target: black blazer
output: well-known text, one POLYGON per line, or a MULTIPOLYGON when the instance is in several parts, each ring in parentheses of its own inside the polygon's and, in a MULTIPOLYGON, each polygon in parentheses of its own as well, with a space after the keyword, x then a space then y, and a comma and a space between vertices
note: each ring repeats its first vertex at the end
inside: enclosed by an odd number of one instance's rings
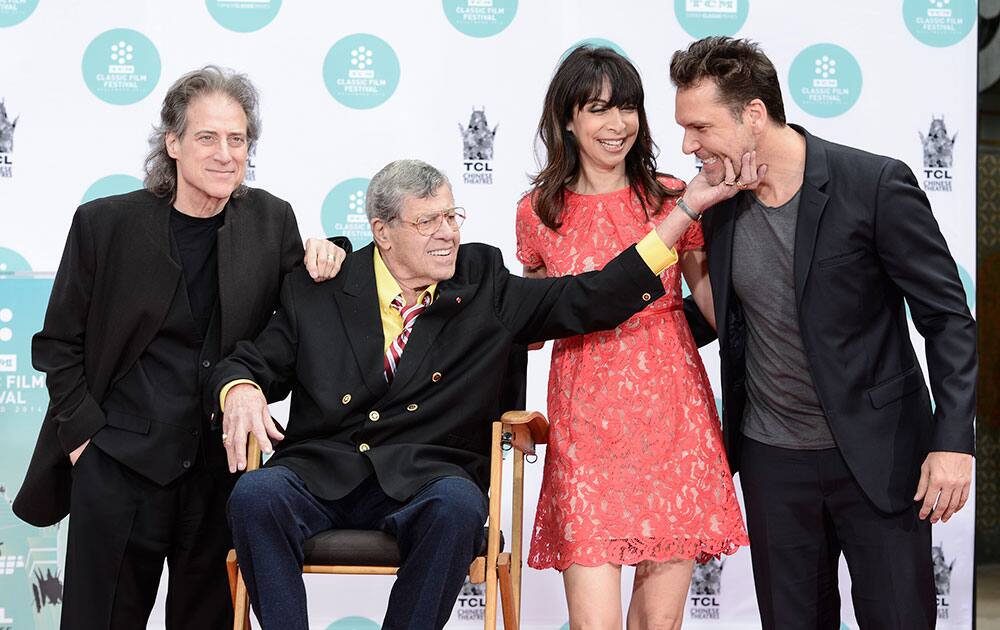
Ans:
POLYGON ((491 421, 499 418, 502 382, 513 347, 519 344, 613 328, 663 294, 662 283, 631 246, 601 271, 555 279, 526 279, 509 274, 497 249, 479 243, 460 246, 455 276, 439 284, 434 302, 417 318, 390 387, 383 375, 383 336, 374 274, 372 245, 350 255, 336 279, 316 286, 301 269, 293 272, 283 284, 280 309, 255 342, 240 342, 234 354, 220 362, 213 377, 217 390, 234 379, 249 378, 259 384, 270 402, 292 394, 287 430, 268 465, 284 465, 296 471, 315 495, 331 500, 344 496, 374 471, 384 491, 397 500, 407 500, 425 483, 445 475, 461 476, 487 488, 491 421))
MULTIPOLYGON (((32 354, 34 368, 46 373, 50 401, 24 482, 12 506, 21 519, 39 527, 55 523, 69 512, 71 466, 67 454, 107 424, 100 404, 116 381, 127 372, 158 331, 181 280, 181 267, 170 255, 169 219, 172 202, 143 190, 96 200, 79 207, 74 217, 49 302, 42 330, 33 337, 32 354)), ((280 283, 285 274, 302 261, 303 247, 291 205, 262 190, 250 189, 247 195, 231 200, 218 239, 218 266, 221 321, 220 357, 230 352, 238 340, 255 336, 265 325, 276 307, 280 283)), ((203 406, 210 411, 214 408, 207 394, 203 406)))
MULTIPOLYGON (((911 505, 922 461, 930 450, 973 453, 977 366, 976 331, 954 261, 941 234, 928 201, 909 168, 900 161, 825 141, 794 125, 806 139, 807 155, 796 230, 793 262, 799 325, 813 383, 837 444, 855 478, 873 503, 883 511, 898 512, 911 505), (903 297, 909 305, 915 327, 925 339, 926 356, 936 408, 932 414, 929 394, 910 339, 903 297)), ((738 469, 744 407, 746 403, 745 330, 743 310, 732 288, 732 245, 738 198, 720 204, 705 215, 704 229, 720 344, 724 439, 733 473, 738 469)))

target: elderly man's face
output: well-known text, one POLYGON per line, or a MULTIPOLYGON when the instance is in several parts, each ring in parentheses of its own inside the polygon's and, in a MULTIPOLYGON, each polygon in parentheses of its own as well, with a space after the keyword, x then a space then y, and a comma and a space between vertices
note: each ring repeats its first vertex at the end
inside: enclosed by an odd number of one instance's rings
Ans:
POLYGON ((411 288, 425 287, 451 278, 454 274, 460 238, 460 230, 450 225, 448 220, 442 220, 435 230, 428 235, 421 234, 415 224, 437 218, 443 213, 455 207, 454 199, 449 185, 443 185, 430 197, 423 199, 408 197, 398 218, 386 223, 379 220, 373 221, 373 230, 378 238, 383 258, 397 280, 401 285, 411 288))
POLYGON ((187 126, 183 136, 168 134, 166 141, 168 154, 177 161, 177 204, 182 210, 201 209, 225 203, 236 188, 243 182, 248 152, 247 119, 242 107, 234 99, 222 94, 210 94, 198 98, 189 104, 187 112, 187 126))
POLYGON ((749 125, 735 118, 729 106, 718 101, 718 87, 712 79, 705 79, 695 86, 677 90, 675 104, 675 120, 684 130, 682 149, 685 154, 695 154, 703 163, 703 172, 710 183, 714 185, 721 181, 725 174, 723 159, 729 157, 738 178, 743 154, 756 148, 756 140, 749 125))

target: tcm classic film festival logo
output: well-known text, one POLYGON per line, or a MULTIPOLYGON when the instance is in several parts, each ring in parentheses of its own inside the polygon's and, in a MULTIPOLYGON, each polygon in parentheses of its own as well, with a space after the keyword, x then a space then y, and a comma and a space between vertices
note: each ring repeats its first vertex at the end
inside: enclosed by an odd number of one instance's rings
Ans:
POLYGON ((370 109, 382 104, 392 96, 400 80, 400 64, 395 52, 384 40, 369 34, 354 34, 339 40, 329 51, 324 61, 323 74, 326 87, 335 100, 348 107, 356 109, 370 109))
MULTIPOLYGON (((16 25, 25 20, 34 11, 38 4, 38 0, 0 0, 0 27, 8 27, 16 25)), ((0 613, 0 618, 2 618, 2 613, 0 613)))
POLYGON ((957 136, 957 132, 949 137, 943 116, 939 117, 933 117, 926 135, 919 131, 919 135, 923 150, 923 187, 926 192, 952 192, 952 173, 954 146, 957 136))
POLYGON ((8 114, 5 100, 0 99, 0 179, 8 179, 13 177, 13 170, 14 160, 13 151, 14 133, 18 122, 19 116, 11 120, 8 114))
POLYGON ((700 38, 712 35, 725 35, 730 36, 736 34, 746 21, 749 8, 749 0, 674 0, 675 14, 682 28, 690 35, 695 38, 700 38))
POLYGON ((206 0, 206 5, 210 14, 220 25, 229 30, 242 33, 252 32, 260 29, 269 24, 276 16, 281 6, 281 0, 206 0))
POLYGON ((130 29, 114 29, 101 34, 90 43, 84 54, 82 67, 84 79, 89 90, 100 99, 113 105, 126 105, 136 103, 150 94, 157 84, 161 69, 160 57, 155 46, 145 35, 130 29))
POLYGON ((445 14, 450 23, 459 31, 472 37, 488 37, 498 34, 509 26, 515 16, 518 4, 517 0, 443 0, 443 6, 445 14))
POLYGON ((326 234, 346 236, 350 239, 353 249, 357 250, 366 245, 373 239, 365 208, 366 196, 369 180, 365 178, 352 178, 338 184, 327 195, 321 208, 321 223, 326 234))
POLYGON ((903 0, 903 18, 908 29, 914 37, 924 44, 935 47, 946 47, 956 44, 965 38, 978 20, 976 0, 903 0))
MULTIPOLYGON (((27 372, 23 370, 19 371, 18 351, 15 335, 17 324, 15 320, 15 310, 12 306, 0 305, 0 415, 5 415, 44 411, 45 407, 39 403, 40 393, 45 387, 45 376, 33 371, 27 372)), ((29 366, 21 365, 23 369, 29 366)))
POLYGON ((721 596, 721 587, 722 573, 725 560, 720 558, 713 558, 704 564, 695 563, 689 593, 689 605, 688 614, 690 619, 719 619, 721 596))
POLYGON ((494 151, 494 141, 498 124, 491 129, 486 117, 485 108, 477 110, 473 107, 468 124, 463 127, 462 122, 458 124, 463 143, 463 184, 493 184, 493 172, 492 163, 494 151))
POLYGON ((823 43, 808 47, 797 56, 790 67, 789 75, 790 91, 796 103, 806 112, 811 115, 824 118, 837 116, 846 112, 856 103, 860 95, 862 84, 862 74, 860 66, 854 57, 845 49, 834 44, 823 43))

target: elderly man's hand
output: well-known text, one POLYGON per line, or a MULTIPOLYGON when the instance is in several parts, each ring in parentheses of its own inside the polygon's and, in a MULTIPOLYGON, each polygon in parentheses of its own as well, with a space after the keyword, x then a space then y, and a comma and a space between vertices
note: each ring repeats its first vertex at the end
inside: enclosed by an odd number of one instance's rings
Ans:
POLYGON ((923 501, 919 515, 920 520, 930 517, 930 523, 947 522, 953 514, 962 508, 969 497, 973 456, 969 454, 953 452, 938 451, 929 453, 921 467, 921 474, 913 501, 923 501))
POLYGON ((270 415, 266 399, 260 389, 250 383, 242 383, 234 386, 226 393, 223 422, 223 443, 225 447, 230 473, 245 470, 247 461, 247 443, 249 434, 253 432, 264 454, 272 452, 272 443, 268 438, 278 441, 283 440, 283 435, 278 429, 270 415))
POLYGON ((740 173, 737 177, 734 166, 728 157, 723 158, 723 164, 722 179, 716 173, 714 177, 704 169, 690 181, 683 197, 685 202, 693 209, 698 212, 704 212, 719 203, 732 197, 742 190, 753 190, 757 188, 767 171, 767 165, 757 165, 756 151, 743 153, 740 166, 740 173))
POLYGON ((309 238, 306 242, 304 261, 306 269, 315 282, 319 283, 335 277, 339 271, 342 263, 346 257, 346 251, 324 238, 309 238))

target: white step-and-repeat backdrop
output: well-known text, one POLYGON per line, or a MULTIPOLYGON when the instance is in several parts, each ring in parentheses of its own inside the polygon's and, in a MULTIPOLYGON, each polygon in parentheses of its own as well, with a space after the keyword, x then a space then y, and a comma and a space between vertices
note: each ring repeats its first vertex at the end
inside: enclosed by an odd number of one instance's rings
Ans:
MULTIPOLYGON (((689 179, 697 172, 694 158, 680 153, 681 131, 673 121, 673 93, 667 73, 671 52, 708 33, 758 39, 779 69, 789 118, 830 139, 905 160, 916 173, 955 256, 974 312, 975 227, 976 3, 972 0, 800 0, 794 3, 759 0, 372 0, 352 3, 261 0, 136 1, 0 0, 0 285, 0 542, 0 630, 58 627, 65 525, 38 530, 17 521, 8 508, 22 478, 46 403, 44 378, 30 368, 29 339, 39 327, 51 279, 21 272, 54 272, 74 209, 81 201, 139 187, 146 141, 168 85, 182 73, 210 62, 247 72, 263 93, 264 134, 247 174, 250 182, 292 202, 304 235, 348 234, 358 247, 368 240, 363 203, 368 178, 389 160, 418 157, 446 170, 454 184, 456 200, 471 212, 462 238, 498 245, 514 269, 514 207, 536 169, 534 134, 547 82, 562 54, 582 41, 611 45, 632 59, 644 77, 651 128, 660 149, 659 169, 689 179), (488 160, 467 156, 464 145, 476 141, 492 151, 488 160), (491 132, 475 141, 465 131, 481 117, 491 132)), ((699 568, 687 604, 687 628, 758 628, 748 550, 739 553, 699 568)), ((971 628, 974 512, 972 503, 949 523, 934 527, 934 556, 940 628, 971 628)), ((391 578, 316 577, 308 580, 314 629, 367 630, 379 627, 391 578)), ((568 619, 559 574, 526 571, 523 619, 525 628, 559 629, 568 619)), ((467 585, 456 606, 449 628, 478 627, 485 599, 480 588, 467 585)), ((548 348, 531 358, 529 406, 544 410, 548 348)), ((847 570, 842 568, 843 628, 855 628, 847 570)), ((528 470, 529 504, 537 497, 541 464, 528 470)), ((703 350, 708 370, 717 385, 717 354, 714 345, 703 350)), ((164 624, 159 604, 149 626, 164 624)))

